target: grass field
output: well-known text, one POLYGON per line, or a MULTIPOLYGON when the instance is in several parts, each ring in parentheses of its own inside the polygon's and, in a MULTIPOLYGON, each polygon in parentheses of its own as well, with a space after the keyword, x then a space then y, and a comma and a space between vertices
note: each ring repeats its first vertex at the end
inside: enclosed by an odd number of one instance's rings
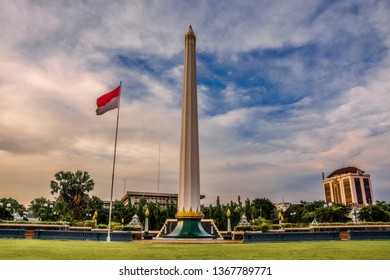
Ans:
POLYGON ((338 241, 306 242, 264 243, 257 243, 245 244, 241 243, 205 244, 163 243, 116 242, 74 241, 42 240, 30 240, 0 239, 0 260, 173 260, 177 259, 186 260, 390 260, 390 241, 338 241))

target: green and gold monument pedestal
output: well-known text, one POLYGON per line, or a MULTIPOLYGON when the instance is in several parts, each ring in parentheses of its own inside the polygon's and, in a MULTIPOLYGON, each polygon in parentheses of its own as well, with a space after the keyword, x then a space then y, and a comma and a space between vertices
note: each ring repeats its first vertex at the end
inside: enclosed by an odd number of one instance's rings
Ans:
POLYGON ((174 238, 181 239, 179 238, 188 239, 213 239, 217 238, 215 236, 208 233, 203 229, 200 218, 178 218, 176 228, 169 234, 162 237, 167 238, 174 238))
POLYGON ((164 238, 176 238, 181 239, 179 238, 202 239, 214 239, 217 237, 208 233, 203 227, 201 221, 201 215, 197 209, 194 213, 191 208, 189 212, 184 210, 177 212, 177 224, 174 230, 169 234, 164 236, 164 238))

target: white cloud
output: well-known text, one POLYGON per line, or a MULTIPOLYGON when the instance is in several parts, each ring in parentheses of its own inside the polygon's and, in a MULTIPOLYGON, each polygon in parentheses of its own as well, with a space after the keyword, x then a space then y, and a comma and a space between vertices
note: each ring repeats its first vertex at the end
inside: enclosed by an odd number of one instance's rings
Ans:
MULTIPOLYGON (((0 12, 0 52, 2 59, 0 70, 0 92, 2 109, 0 113, 0 154, 4 160, 0 164, 0 196, 13 196, 26 203, 39 196, 49 196, 49 182, 58 170, 88 170, 96 181, 96 195, 108 199, 116 114, 112 112, 95 117, 95 99, 124 80, 118 148, 116 196, 120 196, 124 177, 128 188, 156 190, 158 146, 161 142, 161 190, 175 192, 177 187, 180 127, 181 84, 183 75, 182 56, 184 36, 189 24, 193 25, 197 38, 197 53, 219 58, 214 66, 231 68, 226 70, 218 93, 210 84, 200 84, 198 88, 203 193, 212 198, 219 194, 228 200, 248 196, 265 196, 277 200, 283 195, 294 201, 321 199, 320 172, 330 172, 344 163, 354 164, 370 173, 378 193, 377 198, 390 199, 387 188, 389 160, 387 145, 390 131, 389 108, 389 34, 388 4, 363 1, 357 3, 345 1, 339 3, 292 1, 266 3, 250 1, 236 5, 234 1, 213 2, 203 1, 192 3, 172 1, 138 2, 57 2, 41 4, 35 2, 5 1, 0 12), (245 80, 237 80, 236 74, 241 71, 266 79, 283 92, 270 94, 273 89, 248 87, 245 80), (263 50, 272 52, 291 51, 291 55, 269 57, 263 50), (260 53, 246 64, 239 60, 252 52, 260 53), (120 56, 133 58, 136 54, 146 65, 136 60, 121 61, 120 56), (316 57, 310 57, 311 46, 316 50, 316 57)), ((199 66, 208 72, 208 62, 205 58, 199 66)))

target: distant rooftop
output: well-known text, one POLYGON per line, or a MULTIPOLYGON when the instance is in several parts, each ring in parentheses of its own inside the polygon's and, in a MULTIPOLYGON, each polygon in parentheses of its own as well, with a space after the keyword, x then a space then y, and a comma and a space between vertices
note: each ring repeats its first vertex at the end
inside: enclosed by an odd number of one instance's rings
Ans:
POLYGON ((362 174, 366 172, 355 167, 349 166, 351 167, 346 167, 338 169, 332 172, 327 178, 331 178, 339 175, 351 173, 356 174, 362 175, 362 174))
MULTIPOLYGON (((123 198, 122 197, 122 201, 126 200, 128 196, 139 197, 151 197, 170 198, 178 198, 178 194, 176 193, 169 193, 151 192, 133 191, 127 191, 123 198)), ((200 199, 206 198, 205 197, 205 195, 200 195, 200 199)))

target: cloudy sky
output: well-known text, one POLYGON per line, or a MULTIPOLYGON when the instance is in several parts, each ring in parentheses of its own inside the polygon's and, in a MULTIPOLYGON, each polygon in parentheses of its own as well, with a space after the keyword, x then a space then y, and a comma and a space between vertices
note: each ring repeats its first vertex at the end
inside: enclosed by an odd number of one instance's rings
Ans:
POLYGON ((214 203, 217 195, 225 202, 248 198, 266 197, 275 202, 323 199, 321 173, 330 174, 333 170, 346 166, 356 166, 371 175, 375 200, 390 200, 390 28, 390 1, 312 1, 300 0, 266 1, 13 1, 0 0, 0 197, 12 197, 27 206, 32 199, 43 196, 51 199, 49 184, 57 171, 87 170, 96 183, 93 193, 104 200, 109 200, 115 134, 116 110, 96 117, 96 98, 123 83, 120 116, 114 198, 120 198, 125 190, 174 192, 178 190, 182 79, 183 75, 184 36, 191 24, 197 37, 197 60, 201 182, 201 193, 206 195, 205 204, 214 203), (158 185, 158 169, 160 153, 160 179, 158 185))

